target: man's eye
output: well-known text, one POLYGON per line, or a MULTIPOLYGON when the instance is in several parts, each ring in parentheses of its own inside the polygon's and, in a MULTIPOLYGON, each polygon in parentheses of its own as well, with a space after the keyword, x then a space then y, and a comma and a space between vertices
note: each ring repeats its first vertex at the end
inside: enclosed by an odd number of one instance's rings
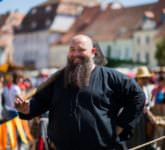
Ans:
POLYGON ((80 49, 80 51, 85 51, 85 49, 80 49))
POLYGON ((71 52, 72 50, 72 52, 76 50, 74 49, 70 49, 71 52))

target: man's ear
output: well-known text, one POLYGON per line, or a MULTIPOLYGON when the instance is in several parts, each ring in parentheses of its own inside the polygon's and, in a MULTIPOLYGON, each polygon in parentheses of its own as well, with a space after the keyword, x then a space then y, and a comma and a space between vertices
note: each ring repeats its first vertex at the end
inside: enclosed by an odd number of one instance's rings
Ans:
POLYGON ((96 52, 96 48, 92 48, 92 52, 95 56, 96 52))

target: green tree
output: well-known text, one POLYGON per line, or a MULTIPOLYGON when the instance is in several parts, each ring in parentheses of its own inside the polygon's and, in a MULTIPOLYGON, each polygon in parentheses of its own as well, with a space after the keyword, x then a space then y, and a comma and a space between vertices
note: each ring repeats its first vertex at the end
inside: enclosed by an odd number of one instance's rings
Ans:
POLYGON ((155 56, 157 60, 159 66, 165 66, 165 36, 156 46, 157 49, 156 52, 155 56))
POLYGON ((108 45, 107 50, 107 57, 110 58, 111 58, 111 47, 112 46, 108 45))

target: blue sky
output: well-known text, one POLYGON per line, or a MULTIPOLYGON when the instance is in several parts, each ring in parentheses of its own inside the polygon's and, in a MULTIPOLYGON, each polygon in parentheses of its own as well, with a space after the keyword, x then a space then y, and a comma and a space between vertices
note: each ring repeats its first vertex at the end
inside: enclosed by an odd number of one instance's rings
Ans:
MULTIPOLYGON (((43 2, 47 0, 0 0, 0 14, 4 13, 8 11, 12 11, 16 10, 16 9, 20 11, 20 12, 27 13, 30 8, 43 2)), ((127 6, 138 5, 148 3, 150 3, 158 1, 159 0, 117 0, 116 1, 120 1, 123 5, 127 6)), ((100 0, 98 1, 102 1, 104 0, 100 0)), ((112 0, 108 0, 111 2, 112 0)), ((115 0, 114 0, 112 1, 115 1, 115 0)))

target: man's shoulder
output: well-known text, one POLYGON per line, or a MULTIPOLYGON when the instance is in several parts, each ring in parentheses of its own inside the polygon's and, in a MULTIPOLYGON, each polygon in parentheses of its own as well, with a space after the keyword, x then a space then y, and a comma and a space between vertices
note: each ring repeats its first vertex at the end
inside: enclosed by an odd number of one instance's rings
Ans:
POLYGON ((57 81, 62 80, 60 79, 64 77, 64 69, 61 69, 57 71, 50 76, 47 81, 51 83, 52 82, 53 83, 57 81))
POLYGON ((50 77, 39 86, 37 88, 38 92, 39 91, 46 89, 52 88, 53 85, 53 88, 55 84, 56 85, 58 86, 60 82, 61 83, 62 80, 64 75, 64 70, 62 69, 60 70, 59 70, 51 75, 50 77))
POLYGON ((61 69, 52 74, 48 79, 49 80, 53 80, 57 78, 62 78, 60 77, 64 76, 64 69, 65 68, 61 69))
POLYGON ((114 68, 109 67, 105 66, 99 66, 100 71, 105 72, 103 73, 108 73, 108 74, 116 76, 117 75, 126 76, 124 74, 118 71, 114 68))
POLYGON ((96 66, 101 70, 107 72, 111 72, 115 71, 115 69, 107 66, 96 66))

